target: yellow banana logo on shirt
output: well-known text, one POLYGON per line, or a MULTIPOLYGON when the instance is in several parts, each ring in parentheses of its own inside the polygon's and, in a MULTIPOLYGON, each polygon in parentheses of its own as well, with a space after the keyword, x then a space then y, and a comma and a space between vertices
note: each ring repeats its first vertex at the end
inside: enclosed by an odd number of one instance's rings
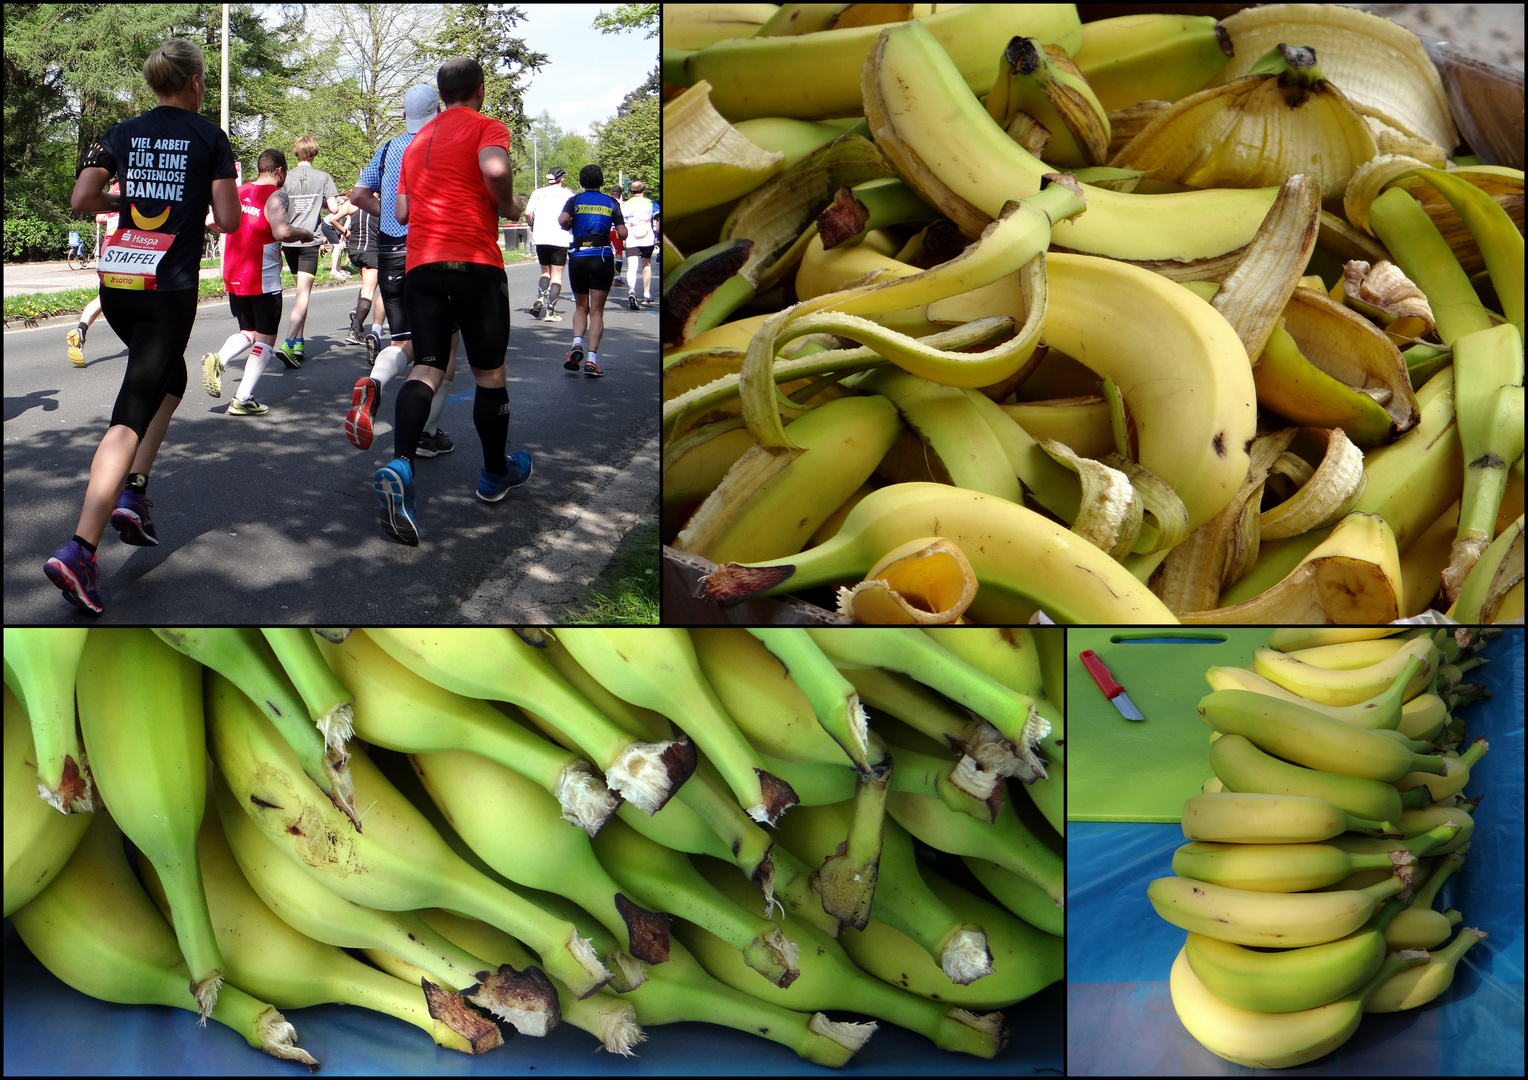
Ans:
POLYGON ((148 217, 138 212, 135 204, 130 204, 130 213, 135 224, 141 229, 147 231, 154 231, 164 224, 170 213, 171 208, 167 205, 161 213, 154 217, 148 217))

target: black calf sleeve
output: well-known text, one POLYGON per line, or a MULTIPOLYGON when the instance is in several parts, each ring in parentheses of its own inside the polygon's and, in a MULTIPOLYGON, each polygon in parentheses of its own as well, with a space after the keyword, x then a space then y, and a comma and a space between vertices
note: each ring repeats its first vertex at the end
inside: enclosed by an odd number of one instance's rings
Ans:
POLYGON ((485 468, 492 474, 502 476, 508 473, 506 457, 507 439, 510 424, 510 405, 507 387, 489 388, 478 386, 474 406, 474 423, 482 444, 485 468))

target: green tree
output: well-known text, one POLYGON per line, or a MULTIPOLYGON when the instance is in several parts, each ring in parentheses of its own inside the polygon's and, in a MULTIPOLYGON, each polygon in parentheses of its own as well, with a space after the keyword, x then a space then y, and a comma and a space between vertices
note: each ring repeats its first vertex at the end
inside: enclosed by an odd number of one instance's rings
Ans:
POLYGON ((512 35, 511 31, 528 17, 523 8, 513 5, 463 4, 448 7, 444 28, 420 51, 438 63, 454 56, 471 56, 482 65, 485 75, 485 99, 483 112, 504 122, 510 129, 513 145, 525 136, 530 124, 524 114, 524 94, 529 84, 530 73, 538 71, 550 62, 548 55, 531 50, 524 39, 512 35))
POLYGON ((626 3, 617 5, 614 11, 608 13, 601 11, 593 21, 593 26, 605 33, 619 33, 643 28, 648 32, 643 36, 650 38, 657 36, 660 23, 660 5, 656 3, 626 3))

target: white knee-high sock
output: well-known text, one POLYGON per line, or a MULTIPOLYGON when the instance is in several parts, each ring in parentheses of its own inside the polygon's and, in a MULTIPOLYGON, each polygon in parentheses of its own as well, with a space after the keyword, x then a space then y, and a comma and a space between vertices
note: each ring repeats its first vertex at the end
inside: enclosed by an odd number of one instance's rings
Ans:
POLYGON ((440 387, 436 390, 424 429, 426 433, 433 434, 438 430, 440 418, 454 385, 454 379, 444 380, 440 387))
POLYGON ((218 353, 219 359, 225 367, 249 350, 254 343, 254 336, 244 331, 239 331, 229 337, 218 353))
POLYGON ((377 381, 380 387, 396 376, 406 371, 408 364, 406 356, 399 346, 389 346, 381 351, 378 355, 371 372, 371 377, 377 381))
POLYGON ((235 400, 246 401, 250 398, 274 351, 272 346, 260 342, 254 344, 245 363, 244 373, 235 395, 235 400))
POLYGON ((627 281, 629 293, 634 295, 638 270, 641 260, 639 255, 628 255, 626 260, 627 264, 627 281))

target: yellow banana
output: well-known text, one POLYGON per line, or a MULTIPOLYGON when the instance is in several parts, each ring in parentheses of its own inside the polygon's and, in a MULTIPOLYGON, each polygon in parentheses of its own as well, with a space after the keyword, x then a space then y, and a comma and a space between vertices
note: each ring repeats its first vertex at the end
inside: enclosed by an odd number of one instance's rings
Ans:
POLYGON ((1357 641, 1367 641, 1387 638, 1403 632, 1404 627, 1289 627, 1276 629, 1270 632, 1267 645, 1282 652, 1294 652, 1308 649, 1357 641))
POLYGON ((1356 870, 1385 869, 1414 863, 1415 857, 1410 852, 1352 853, 1337 847, 1317 843, 1283 844, 1210 843, 1196 841, 1182 846, 1174 852, 1173 871, 1180 876, 1246 890, 1269 892, 1294 892, 1314 889, 1337 882, 1356 870))
POLYGON ((1384 935, 1387 948, 1393 951, 1401 949, 1430 949, 1440 945, 1449 938, 1458 919, 1451 920, 1445 913, 1433 910, 1432 906, 1441 887, 1448 877, 1462 869, 1465 857, 1463 852, 1454 852, 1436 860, 1426 882, 1417 891, 1412 903, 1403 910, 1389 923, 1384 935))
POLYGON ((1456 966, 1467 950, 1490 935, 1476 928, 1464 927, 1447 947, 1430 953, 1426 964, 1398 972, 1376 989, 1365 1004, 1364 1012, 1395 1012, 1420 1006, 1442 995, 1451 986, 1456 966))
POLYGON ((1420 638, 1413 640, 1384 660, 1363 668, 1347 671, 1328 670, 1303 663, 1296 654, 1283 654, 1271 649, 1261 648, 1254 651, 1253 666, 1257 673, 1311 701, 1336 706, 1352 705, 1365 700, 1382 691, 1413 656, 1423 658, 1423 666, 1412 678, 1405 695, 1407 699, 1417 696, 1429 686, 1439 663, 1438 651, 1430 639, 1420 638))
POLYGON ((779 9, 775 4, 708 3, 675 5, 664 13, 661 42, 664 49, 697 50, 719 41, 741 37, 750 37, 757 33, 779 9))
POLYGON ((1297 1012, 1265 1013, 1238 1008, 1218 1000, 1195 975, 1181 949, 1171 971, 1170 987, 1175 1009, 1185 1028, 1205 1047, 1225 1059, 1254 1068, 1285 1068, 1318 1059, 1345 1043, 1356 1031, 1366 1003, 1383 982, 1426 959, 1427 953, 1398 953, 1386 958, 1370 981, 1348 995, 1327 1004, 1297 1012))
POLYGON ((92 632, 80 660, 77 687, 80 727, 100 791, 118 825, 159 871, 173 911, 176 935, 192 975, 191 990, 205 1018, 217 1000, 223 964, 208 910, 198 864, 196 840, 206 802, 206 727, 202 703, 202 667, 166 645, 146 629, 111 628, 92 632))
POLYGON ((87 814, 62 815, 37 795, 37 761, 30 724, 21 704, 7 686, 4 690, 4 912, 7 916, 41 892, 61 872, 92 820, 87 814))
MULTIPOLYGON (((90 828, 64 869, 45 890, 10 916, 19 935, 45 967, 72 987, 99 999, 127 1004, 159 1004, 199 1012, 198 1002, 185 991, 191 976, 172 931, 134 875, 123 850, 121 830, 105 811, 92 815, 90 828)), ((223 987, 208 1015, 238 1032, 250 1045, 280 1059, 298 1061, 316 1070, 319 1063, 295 1043, 296 1031, 275 1008, 231 984, 223 987)))
POLYGON ((1398 867, 1394 876, 1366 889, 1335 892, 1284 893, 1260 892, 1225 887, 1182 877, 1159 878, 1150 883, 1147 894, 1158 914, 1173 925, 1217 939, 1245 945, 1284 948, 1322 944, 1350 934, 1370 918, 1376 905, 1408 888, 1410 868, 1398 867))
MULTIPOLYGON (((1400 794, 1392 785, 1373 779, 1344 776, 1290 764, 1264 752, 1242 735, 1228 734, 1214 740, 1210 748, 1210 763, 1216 775, 1230 792, 1305 796, 1329 802, 1347 813, 1374 823, 1398 823, 1402 809, 1400 794)), ((1206 839, 1223 839, 1219 837, 1202 837, 1206 839)))
POLYGON ((1442 755, 1448 771, 1442 776, 1430 775, 1424 772, 1411 772, 1394 782, 1402 792, 1425 786, 1433 802, 1441 802, 1460 792, 1468 782, 1471 768, 1490 749, 1484 737, 1477 737, 1462 756, 1451 751, 1442 755))
MULTIPOLYGON (((1398 672, 1388 688, 1366 701, 1347 706, 1334 706, 1308 700, 1245 668, 1227 667, 1210 667, 1206 673, 1206 680, 1214 691, 1238 689, 1300 705, 1357 727, 1380 730, 1395 730, 1405 712, 1403 697, 1413 677, 1424 666, 1421 657, 1415 657, 1415 664, 1408 664, 1398 672)), ((1407 732, 1408 739, 1420 737, 1407 732)))
POLYGON ((1349 830, 1380 831, 1384 824, 1356 817, 1339 807, 1314 797, 1268 793, 1223 791, 1194 797, 1185 802, 1181 818, 1184 835, 1191 840, 1253 845, 1298 844, 1332 839, 1349 830))
MULTIPOLYGON (((884 29, 867 59, 863 79, 863 106, 877 143, 905 180, 929 204, 938 208, 969 236, 975 236, 998 214, 1005 202, 1038 192, 1046 166, 1014 141, 994 120, 967 88, 959 68, 924 25, 913 21, 884 29)), ((1236 262, 1238 252, 1251 240, 1273 202, 1277 189, 1227 190, 1139 196, 1086 185, 1087 212, 1053 229, 1053 244, 1058 248, 1136 262, 1184 280, 1218 278, 1236 262)), ((986 38, 984 47, 1007 38, 986 38)))
POLYGON ((37 767, 37 794, 63 813, 88 812, 96 808, 89 767, 81 750, 73 700, 75 677, 88 630, 84 628, 5 628, 3 637, 5 682, 25 708, 31 727, 37 767))
MULTIPOLYGON (((724 41, 696 52, 685 61, 685 76, 691 84, 708 79, 717 108, 732 121, 761 116, 813 118, 851 116, 861 108, 860 74, 882 28, 871 25, 785 37, 761 37, 724 41)), ((985 92, 992 72, 991 44, 1019 35, 1059 44, 1074 52, 1082 34, 1074 5, 1038 5, 966 4, 931 15, 917 23, 951 54, 948 61, 965 89, 966 78, 985 92)))
POLYGON ((1086 22, 1082 28, 1082 44, 1072 57, 1104 108, 1112 112, 1147 101, 1176 101, 1206 86, 1226 65, 1232 54, 1230 37, 1212 16, 1146 14, 1122 16, 1086 22))

